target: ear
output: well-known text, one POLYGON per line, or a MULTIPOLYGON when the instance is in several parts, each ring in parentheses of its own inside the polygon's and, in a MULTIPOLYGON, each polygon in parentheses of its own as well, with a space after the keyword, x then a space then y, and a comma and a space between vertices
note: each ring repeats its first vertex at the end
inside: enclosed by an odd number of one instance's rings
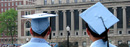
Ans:
POLYGON ((32 28, 30 28, 30 33, 33 34, 32 32, 32 28))
POLYGON ((86 27, 86 31, 89 36, 90 34, 90 33, 88 29, 86 27))
POLYGON ((48 36, 51 32, 51 27, 50 27, 47 33, 48 36))

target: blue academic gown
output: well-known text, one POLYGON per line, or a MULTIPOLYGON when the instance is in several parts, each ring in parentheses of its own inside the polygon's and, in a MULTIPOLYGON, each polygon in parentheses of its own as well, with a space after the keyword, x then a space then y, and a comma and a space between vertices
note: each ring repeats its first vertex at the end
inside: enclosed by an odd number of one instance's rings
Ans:
MULTIPOLYGON (((101 39, 95 41, 89 46, 92 47, 107 47, 107 42, 105 42, 101 39)), ((109 47, 118 47, 114 45, 110 43, 109 43, 109 47)))
POLYGON ((27 43, 19 47, 51 47, 45 39, 37 38, 31 38, 31 40, 27 43))

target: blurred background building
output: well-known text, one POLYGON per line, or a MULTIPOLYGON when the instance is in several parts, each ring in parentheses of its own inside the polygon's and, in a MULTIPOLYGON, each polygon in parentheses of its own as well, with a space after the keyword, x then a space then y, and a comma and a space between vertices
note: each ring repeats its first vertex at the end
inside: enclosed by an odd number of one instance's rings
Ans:
MULTIPOLYGON (((109 11, 111 11, 120 21, 116 24, 110 28, 109 35, 109 41, 113 44, 117 45, 122 43, 126 43, 130 45, 130 12, 129 14, 130 10, 130 0, 22 0, 22 5, 19 5, 16 10, 18 10, 18 37, 16 37, 17 43, 19 44, 23 44, 29 41, 32 36, 31 36, 29 32, 31 25, 30 26, 31 22, 31 19, 22 18, 22 15, 25 15, 37 13, 49 13, 56 14, 59 16, 51 18, 51 23, 52 23, 54 24, 51 24, 52 29, 52 39, 50 40, 48 39, 49 42, 55 42, 60 44, 61 43, 67 40, 67 32, 66 27, 69 26, 70 28, 70 37, 69 39, 72 44, 73 42, 73 45, 80 47, 89 47, 92 42, 89 38, 86 32, 85 22, 79 17, 79 14, 90 7, 91 6, 97 2, 99 2, 99 1, 107 7, 109 11), (32 3, 27 3, 27 2, 31 2, 32 3)), ((3 10, 4 11, 0 11, 1 12, 3 12, 5 11, 5 7, 3 10)), ((5 39, 3 36, 1 40, 5 39)), ((3 2, 7 2, 5 1, 0 1, 3 2)), ((2 6, 6 7, 4 5, 2 6)), ((9 2, 7 5, 8 6, 9 2)), ((15 2, 14 4, 16 4, 15 2)), ((2 8, 1 6, 0 8, 2 8)))
MULTIPOLYGON (((7 10, 13 9, 17 10, 17 6, 19 5, 23 5, 34 4, 32 1, 20 0, 0 0, 0 15, 3 11, 4 12, 7 10)), ((9 32, 5 32, 1 34, 0 35, 0 44, 11 44, 11 40, 12 42, 11 37, 11 36, 4 34, 9 32)), ((17 35, 18 34, 14 35, 14 40, 13 38, 15 45, 17 42, 17 35)))

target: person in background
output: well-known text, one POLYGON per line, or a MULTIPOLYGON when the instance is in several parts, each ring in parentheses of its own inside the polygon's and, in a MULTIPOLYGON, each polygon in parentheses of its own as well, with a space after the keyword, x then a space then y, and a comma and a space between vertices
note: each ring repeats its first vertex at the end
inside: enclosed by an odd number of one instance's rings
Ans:
POLYGON ((116 47, 116 46, 110 43, 109 44, 108 36, 109 28, 113 25, 119 21, 119 19, 118 19, 105 7, 103 6, 105 5, 103 5, 99 2, 97 3, 83 12, 83 13, 80 14, 80 16, 86 23, 86 30, 88 35, 93 42, 92 43, 90 46, 91 47, 116 47))
POLYGON ((31 18, 32 20, 31 21, 31 25, 30 32, 32 36, 33 36, 29 42, 19 47, 51 47, 46 40, 47 40, 49 33, 50 35, 51 30, 50 23, 48 19, 48 17, 53 17, 58 15, 49 14, 45 13, 40 13, 38 14, 28 15, 22 16, 26 18, 31 18))

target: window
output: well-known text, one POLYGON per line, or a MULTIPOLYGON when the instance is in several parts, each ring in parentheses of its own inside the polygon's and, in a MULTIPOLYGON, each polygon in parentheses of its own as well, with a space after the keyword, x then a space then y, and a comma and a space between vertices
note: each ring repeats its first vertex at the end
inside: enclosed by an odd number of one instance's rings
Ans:
POLYGON ((30 21, 27 21, 26 24, 26 28, 30 28, 31 26, 31 25, 30 21))
POLYGON ((78 10, 74 10, 74 28, 75 30, 79 30, 79 11, 78 10))
POLYGON ((3 8, 1 8, 1 12, 3 12, 3 8))
POLYGON ((122 34, 122 31, 118 31, 118 34, 122 34))
MULTIPOLYGON (((56 18, 54 17, 50 17, 51 21, 51 23, 54 23, 52 24, 51 25, 52 31, 55 31, 56 24, 55 26, 56 22, 56 18)), ((51 11, 51 14, 55 14, 55 12, 53 11, 51 11)))
POLYGON ((58 11, 59 13, 58 12, 59 18, 59 28, 60 26, 59 30, 63 30, 63 12, 62 11, 58 11))
POLYGON ((7 3, 5 3, 5 8, 7 5, 7 3))
POLYGON ((21 5, 21 2, 19 2, 19 5, 21 5))
POLYGON ((127 26, 127 28, 130 28, 130 12, 129 14, 130 10, 130 6, 127 6, 126 9, 126 18, 127 22, 126 20, 127 26))
POLYGON ((26 36, 31 36, 30 31, 27 31, 26 34, 26 36))
MULTIPOLYGON (((86 22, 82 19, 82 28, 86 30, 86 24, 85 26, 86 22)), ((83 9, 82 12, 86 10, 87 9, 83 9)))
POLYGON ((123 11, 121 7, 117 7, 117 18, 120 20, 117 24, 117 28, 123 28, 123 11))
POLYGON ((8 6, 10 6, 10 3, 8 3, 8 6))
POLYGON ((17 1, 15 5, 17 6, 17 4, 18 6, 17 1))
POLYGON ((71 13, 70 10, 67 10, 66 12, 66 16, 67 26, 69 26, 71 31, 71 13))
POLYGON ((51 4, 54 4, 54 0, 51 0, 51 4))
POLYGON ((84 46, 82 47, 86 47, 87 45, 86 41, 83 41, 82 45, 84 46))
POLYGON ((60 33, 60 36, 63 36, 63 33, 60 33))
POLYGON ((44 5, 48 4, 47 3, 47 0, 44 0, 44 5))
POLYGON ((118 45, 122 43, 121 39, 119 42, 118 40, 118 45))
POLYGON ((1 7, 3 7, 3 3, 1 3, 1 7))
POLYGON ((25 14, 28 15, 32 13, 30 11, 26 11, 25 14))
POLYGON ((130 31, 128 31, 128 34, 130 34, 130 31))
POLYGON ((59 0, 59 4, 63 3, 62 2, 62 0, 59 0))
POLYGON ((55 33, 53 33, 53 36, 55 36, 55 33))
POLYGON ((14 2, 12 2, 12 6, 14 6, 14 2))
POLYGON ((85 35, 86 35, 86 32, 82 33, 85 35))

